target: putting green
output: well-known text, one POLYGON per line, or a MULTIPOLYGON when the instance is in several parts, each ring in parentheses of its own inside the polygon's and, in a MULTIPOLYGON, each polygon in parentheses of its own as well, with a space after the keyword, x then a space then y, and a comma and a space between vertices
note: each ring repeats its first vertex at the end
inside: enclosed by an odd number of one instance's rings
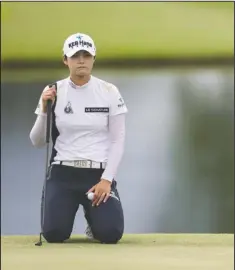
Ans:
POLYGON ((35 247, 34 243, 38 240, 38 236, 5 236, 1 237, 2 245, 2 269, 7 270, 39 270, 48 268, 50 269, 73 270, 78 269, 87 270, 91 270, 95 269, 100 270, 108 269, 115 270, 127 270, 131 269, 140 270, 146 269, 161 270, 233 270, 233 255, 234 235, 222 234, 147 234, 145 235, 125 235, 118 245, 104 245, 97 243, 92 243, 83 236, 74 236, 67 242, 63 244, 51 244, 45 243, 40 247, 35 247))
POLYGON ((1 10, 2 26, 2 60, 39 59, 55 60, 61 57, 63 42, 68 35, 80 31, 90 34, 96 42, 98 58, 104 59, 122 58, 126 59, 141 58, 165 58, 210 57, 228 57, 233 56, 234 31, 233 22, 234 18, 233 3, 165 3, 151 2, 147 3, 141 2, 91 2, 26 2, 16 3, 4 2, 1 10))

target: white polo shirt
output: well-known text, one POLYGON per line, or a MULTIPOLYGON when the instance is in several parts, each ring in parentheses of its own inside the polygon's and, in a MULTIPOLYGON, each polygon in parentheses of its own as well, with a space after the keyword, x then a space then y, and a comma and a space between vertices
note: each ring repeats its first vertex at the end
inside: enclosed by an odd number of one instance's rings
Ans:
MULTIPOLYGON (((59 134, 56 140, 54 147, 56 151, 55 161, 63 161, 85 159, 101 162, 107 162, 108 158, 110 145, 109 130, 109 117, 121 114, 127 113, 128 110, 120 93, 117 87, 112 84, 92 76, 91 77, 88 83, 82 86, 77 86, 68 78, 61 80, 57 82, 57 99, 55 109, 55 125, 58 130, 59 134)), ((38 106, 35 113, 39 115, 45 115, 42 111, 42 103, 40 98, 38 106)))

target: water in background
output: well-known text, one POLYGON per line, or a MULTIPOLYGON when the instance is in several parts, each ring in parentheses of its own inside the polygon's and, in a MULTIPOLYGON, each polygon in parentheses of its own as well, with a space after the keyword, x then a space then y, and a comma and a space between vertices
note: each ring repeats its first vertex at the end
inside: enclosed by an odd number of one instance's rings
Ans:
MULTIPOLYGON (((113 83, 119 87, 129 110, 126 127, 126 144, 124 156, 117 177, 118 187, 122 200, 125 216, 125 233, 184 232, 191 232, 216 233, 221 232, 232 233, 234 226, 234 181, 233 168, 234 160, 233 129, 234 95, 233 69, 208 69, 200 68, 189 70, 122 70, 95 70, 94 75, 113 83)), ((1 121, 1 170, 1 200, 2 204, 1 219, 2 234, 37 234, 40 230, 40 198, 44 177, 45 157, 46 149, 34 149, 29 139, 29 133, 35 120, 34 111, 37 105, 40 94, 45 85, 56 80, 67 76, 66 70, 58 72, 52 71, 43 73, 38 71, 28 72, 20 71, 16 74, 6 73, 2 76, 1 121)), ((80 208, 74 224, 74 233, 83 233, 86 224, 80 208)))

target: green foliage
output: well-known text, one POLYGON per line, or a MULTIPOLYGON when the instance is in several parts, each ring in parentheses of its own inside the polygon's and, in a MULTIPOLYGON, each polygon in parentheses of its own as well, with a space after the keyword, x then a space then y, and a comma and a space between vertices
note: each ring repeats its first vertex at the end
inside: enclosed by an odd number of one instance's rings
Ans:
POLYGON ((33 59, 44 59, 53 60, 61 58, 63 43, 68 35, 77 32, 85 32, 94 38, 97 48, 97 56, 102 59, 123 58, 127 59, 140 58, 163 58, 196 57, 233 56, 233 21, 233 3, 190 3, 132 2, 30 2, 10 3, 4 2, 2 6, 2 60, 33 59))

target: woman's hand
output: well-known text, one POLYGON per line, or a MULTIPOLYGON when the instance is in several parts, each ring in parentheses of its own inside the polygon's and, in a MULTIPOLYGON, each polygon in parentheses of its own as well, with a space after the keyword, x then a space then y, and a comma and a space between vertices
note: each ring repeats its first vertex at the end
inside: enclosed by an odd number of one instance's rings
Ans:
POLYGON ((94 197, 92 202, 92 206, 99 206, 100 203, 103 202, 105 203, 108 199, 110 194, 112 182, 108 181, 110 180, 101 179, 99 183, 92 187, 87 193, 93 192, 94 193, 94 197))
POLYGON ((43 91, 42 96, 42 102, 43 112, 46 113, 47 111, 47 104, 48 100, 52 100, 52 102, 54 102, 56 94, 56 91, 55 86, 51 86, 53 87, 46 89, 48 90, 43 91))

